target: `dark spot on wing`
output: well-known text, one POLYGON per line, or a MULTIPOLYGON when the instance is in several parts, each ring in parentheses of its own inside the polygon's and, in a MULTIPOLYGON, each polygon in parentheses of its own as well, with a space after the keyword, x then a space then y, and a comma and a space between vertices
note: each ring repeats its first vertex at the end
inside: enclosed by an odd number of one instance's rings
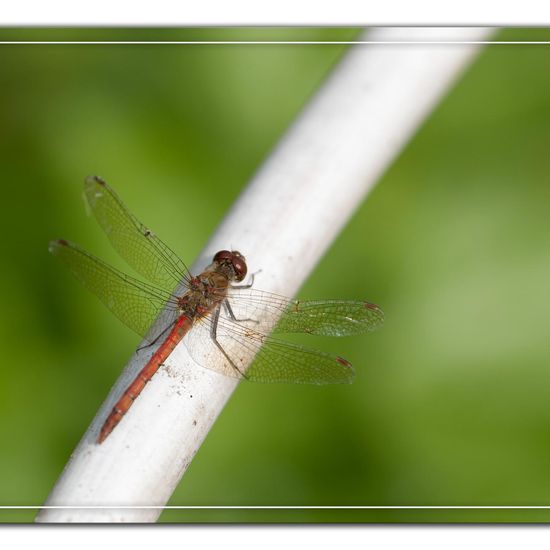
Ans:
POLYGON ((352 365, 350 362, 343 358, 338 356, 336 359, 339 363, 347 367, 351 367, 352 365))

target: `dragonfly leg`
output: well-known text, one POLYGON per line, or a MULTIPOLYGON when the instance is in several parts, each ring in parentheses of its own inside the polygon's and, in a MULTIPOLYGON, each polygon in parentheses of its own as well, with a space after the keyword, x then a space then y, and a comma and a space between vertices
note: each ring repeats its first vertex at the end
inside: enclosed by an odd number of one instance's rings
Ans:
POLYGON ((217 337, 217 329, 220 312, 221 308, 218 306, 213 316, 210 333, 213 340, 215 344, 221 352, 229 362, 233 369, 238 373, 240 377, 247 379, 248 378, 245 373, 241 371, 229 356, 224 349, 222 345, 218 342, 217 337))
POLYGON ((136 352, 138 352, 144 349, 146 349, 152 346, 173 326, 173 323, 170 323, 167 327, 162 330, 154 339, 147 344, 144 345, 137 348, 136 352))
POLYGON ((254 279, 256 274, 260 273, 262 270, 260 269, 250 275, 250 280, 248 283, 241 285, 231 285, 231 288, 237 290, 248 289, 252 287, 254 283, 254 279))
POLYGON ((228 314, 233 321, 238 322, 251 322, 258 323, 258 320, 253 319, 251 318, 247 318, 237 319, 235 315, 234 314, 228 299, 226 298, 223 303, 225 309, 228 314))

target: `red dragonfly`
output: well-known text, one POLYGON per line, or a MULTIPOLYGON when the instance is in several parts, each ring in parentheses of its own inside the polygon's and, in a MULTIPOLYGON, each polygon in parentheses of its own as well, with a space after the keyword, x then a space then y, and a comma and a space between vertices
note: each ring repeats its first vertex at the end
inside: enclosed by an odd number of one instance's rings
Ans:
POLYGON ((132 215, 112 189, 98 176, 90 176, 85 181, 85 198, 91 210, 117 251, 135 271, 151 282, 146 283, 121 272, 66 240, 55 240, 50 243, 49 251, 65 262, 76 277, 103 301, 117 317, 152 345, 160 341, 160 345, 115 405, 103 425, 97 441, 101 444, 117 425, 150 380, 182 339, 192 358, 200 365, 228 376, 260 382, 328 384, 353 382, 354 373, 351 363, 341 357, 282 341, 270 335, 274 333, 303 333, 332 336, 343 336, 371 331, 383 322, 383 312, 377 305, 361 301, 314 301, 290 300, 281 296, 252 288, 254 276, 246 283, 247 265, 244 256, 237 251, 222 250, 216 253, 211 264, 199 276, 192 276, 180 258, 164 243, 132 215))

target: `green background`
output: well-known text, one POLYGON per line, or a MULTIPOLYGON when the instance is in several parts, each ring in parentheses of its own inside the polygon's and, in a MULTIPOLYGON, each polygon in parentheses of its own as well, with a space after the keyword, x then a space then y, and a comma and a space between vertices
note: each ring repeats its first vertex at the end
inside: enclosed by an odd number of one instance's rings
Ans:
MULTIPOLYGON (((550 46, 488 46, 431 116, 358 211, 300 292, 300 297, 366 299, 380 304, 387 315, 383 329, 373 334, 346 339, 315 339, 315 345, 347 357, 357 368, 353 386, 312 387, 241 384, 210 433, 169 503, 175 505, 550 505, 550 46)), ((41 505, 69 457, 139 340, 94 298, 46 250, 50 238, 69 238, 119 267, 124 267, 93 220, 86 216, 81 195, 83 177, 95 172, 107 179, 133 211, 190 264, 248 180, 347 48, 339 45, 118 45, 0 45, 0 134, 2 258, 0 308, 0 505, 41 505)), ((339 511, 165 511, 164 521, 547 521, 546 511, 339 511)), ((357 29, 43 30, 1 30, 1 40, 349 40, 357 36, 357 29)), ((505 30, 495 36, 502 40, 550 40, 546 30, 505 30)), ((2 511, 1 521, 31 521, 36 511, 2 511)))

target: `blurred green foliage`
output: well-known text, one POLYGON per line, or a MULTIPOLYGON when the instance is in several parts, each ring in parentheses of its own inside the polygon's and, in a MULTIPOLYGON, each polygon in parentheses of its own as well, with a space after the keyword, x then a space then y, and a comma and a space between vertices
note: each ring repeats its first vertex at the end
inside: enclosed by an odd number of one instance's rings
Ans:
MULTIPOLYGON (((550 505, 550 154, 550 46, 500 46, 487 46, 362 205, 301 292, 302 297, 366 299, 382 305, 388 320, 381 331, 364 337, 316 341, 321 348, 344 355, 356 365, 357 381, 350 387, 302 387, 241 384, 186 473, 170 504, 191 505, 550 505)), ((190 263, 245 184, 347 47, 336 45, 264 45, 212 46, 136 45, 0 45, 0 86, 2 193, 1 345, 0 424, 0 504, 5 505, 41 505, 138 340, 46 252, 48 240, 60 236, 74 240, 117 266, 124 267, 93 220, 84 215, 80 183, 88 173, 99 173, 113 185, 131 209, 190 263)), ((1 30, 1 40, 350 40, 358 29, 327 29, 1 30)), ((546 521, 547 512, 387 511, 165 512, 161 519, 170 521, 546 521)), ((548 30, 501 31, 499 39, 550 40, 548 30)), ((2 521, 31 521, 36 511, 4 511, 2 521)))

